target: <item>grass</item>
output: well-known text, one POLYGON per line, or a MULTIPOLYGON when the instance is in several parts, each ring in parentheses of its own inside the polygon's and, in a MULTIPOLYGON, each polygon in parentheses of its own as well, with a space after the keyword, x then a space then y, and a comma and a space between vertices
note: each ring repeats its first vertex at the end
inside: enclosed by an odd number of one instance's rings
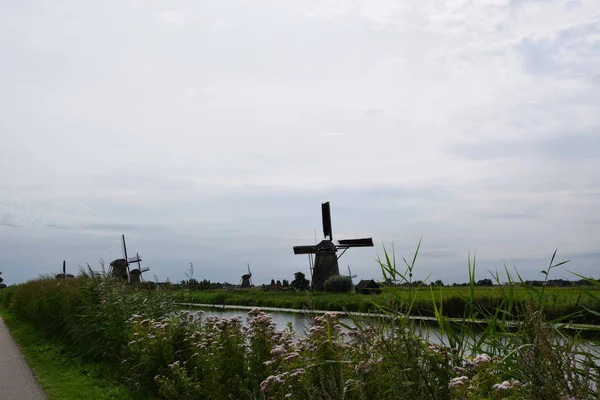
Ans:
MULTIPOLYGON (((401 307, 410 297, 414 302, 412 309, 413 315, 428 316, 435 316, 435 310, 429 290, 418 290, 406 288, 393 288, 382 293, 366 296, 353 293, 342 294, 319 292, 312 293, 302 292, 268 292, 261 289, 227 290, 180 291, 178 298, 181 302, 190 302, 219 305, 233 305, 303 309, 309 308, 330 311, 377 312, 379 307, 401 307)), ((600 296, 600 288, 560 287, 549 287, 544 290, 542 302, 548 318, 553 319, 579 312, 586 308, 600 312, 600 302, 596 296, 600 296)), ((462 317, 471 289, 467 287, 436 287, 435 305, 441 310, 444 316, 456 318, 462 317)), ((489 309, 497 308, 504 300, 504 287, 474 287, 474 300, 482 307, 489 309)), ((531 298, 532 288, 513 285, 513 309, 523 305, 531 298)), ((571 318, 572 322, 594 324, 600 324, 600 315, 579 313, 571 318)))
POLYGON ((103 367, 97 363, 86 362, 76 354, 69 351, 68 347, 44 336, 34 326, 20 322, 10 313, 5 309, 0 307, 0 314, 10 331, 12 336, 19 345, 26 360, 34 372, 38 381, 43 388, 50 400, 139 400, 144 398, 133 393, 126 387, 115 382, 110 373, 103 367))

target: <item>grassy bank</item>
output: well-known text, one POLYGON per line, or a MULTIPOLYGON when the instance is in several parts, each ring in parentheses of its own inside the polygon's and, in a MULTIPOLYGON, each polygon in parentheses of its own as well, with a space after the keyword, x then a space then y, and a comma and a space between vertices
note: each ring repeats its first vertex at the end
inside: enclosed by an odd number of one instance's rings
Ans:
POLYGON ((35 373, 37 379, 50 400, 142 400, 143 396, 136 395, 126 387, 116 381, 114 376, 106 367, 97 363, 87 362, 79 357, 76 353, 72 353, 67 345, 46 337, 32 325, 20 322, 4 308, 0 307, 0 314, 23 353, 26 360, 35 373))
MULTIPOLYGON (((303 292, 269 292, 261 289, 225 290, 179 291, 178 301, 218 305, 233 305, 303 309, 314 309, 332 311, 377 312, 382 307, 389 308, 406 312, 409 297, 413 296, 412 315, 425 316, 435 316, 436 307, 446 317, 461 318, 469 301, 470 287, 441 287, 434 289, 436 294, 434 308, 430 290, 401 288, 384 289, 383 293, 366 296, 354 293, 345 294, 317 292, 313 293, 303 292)), ((589 288, 571 287, 573 288, 547 288, 541 301, 548 319, 556 319, 568 316, 567 320, 578 323, 600 324, 600 314, 582 312, 587 309, 600 313, 600 288, 593 287, 589 288)), ((475 287, 474 299, 480 308, 491 310, 501 307, 505 299, 503 295, 504 287, 475 287)), ((511 314, 516 314, 536 293, 540 293, 541 289, 515 285, 510 289, 514 291, 511 314)))
MULTIPOLYGON (((147 397, 163 399, 352 399, 495 399, 599 399, 599 354, 576 334, 571 334, 547 317, 547 288, 523 291, 512 281, 493 295, 500 300, 495 308, 487 308, 478 297, 474 281, 474 269, 469 266, 470 287, 462 294, 463 308, 460 320, 450 320, 443 311, 445 291, 418 286, 408 291, 392 288, 382 295, 388 303, 385 307, 375 304, 378 311, 390 317, 379 321, 355 319, 356 328, 344 328, 333 311, 315 318, 305 337, 298 338, 290 328, 279 330, 269 316, 256 309, 248 312, 245 326, 240 318, 222 318, 177 312, 172 294, 135 289, 113 280, 82 276, 71 280, 35 280, 1 292, 0 301, 19 322, 34 325, 38 332, 67 344, 76 361, 111 366, 115 379, 147 397), (412 314, 417 303, 428 298, 443 341, 435 345, 401 310, 412 314), (474 319, 486 319, 483 330, 474 319), (510 320, 520 322, 509 327, 506 322, 510 320)), ((381 265, 383 274, 399 280, 411 274, 400 274, 392 262, 381 265)), ((348 296, 323 295, 323 301, 332 304, 348 296)), ((316 295, 306 300, 314 308, 327 308, 318 304, 316 295)), ((593 310, 582 308, 575 317, 594 314, 593 310)), ((586 294, 595 300, 595 291, 586 294)), ((547 273, 557 266, 551 264, 547 273)))

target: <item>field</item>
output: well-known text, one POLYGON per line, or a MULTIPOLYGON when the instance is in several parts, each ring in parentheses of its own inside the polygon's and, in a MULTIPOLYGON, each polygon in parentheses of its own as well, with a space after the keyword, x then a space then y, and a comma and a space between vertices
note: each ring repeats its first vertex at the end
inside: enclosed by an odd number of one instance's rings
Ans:
MULTIPOLYGON (((379 312, 381 307, 407 312, 408 297, 414 297, 414 305, 410 314, 420 316, 436 316, 432 300, 432 296, 444 316, 458 318, 463 317, 470 293, 470 287, 426 287, 419 290, 403 288, 384 289, 381 294, 364 295, 353 293, 342 294, 318 292, 314 293, 289 291, 281 292, 268 292, 261 289, 233 290, 211 290, 195 291, 183 290, 179 292, 178 299, 182 302, 191 302, 216 305, 235 305, 300 309, 310 309, 332 311, 379 312)), ((533 298, 542 295, 542 303, 549 319, 556 319, 565 317, 572 322, 592 324, 600 324, 600 316, 593 313, 581 313, 585 308, 600 313, 600 287, 548 287, 541 295, 541 288, 515 286, 510 288, 513 292, 513 307, 515 311, 533 298)), ((488 310, 494 310, 506 302, 505 294, 509 287, 475 287, 475 301, 479 306, 488 310)))

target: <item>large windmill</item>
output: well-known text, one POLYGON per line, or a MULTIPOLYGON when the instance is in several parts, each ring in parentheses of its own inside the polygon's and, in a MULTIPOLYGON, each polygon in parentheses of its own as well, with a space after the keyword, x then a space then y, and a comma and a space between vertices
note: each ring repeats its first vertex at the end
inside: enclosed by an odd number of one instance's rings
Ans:
POLYGON ((149 267, 141 268, 141 259, 138 252, 134 257, 128 257, 126 244, 124 235, 122 235, 122 246, 123 258, 115 260, 110 263, 110 275, 116 278, 120 278, 126 280, 131 283, 137 283, 141 282, 141 274, 149 270, 149 267), (130 270, 130 264, 137 264, 138 267, 130 270))
POLYGON ((312 278, 311 283, 314 290, 322 291, 324 287, 324 283, 329 277, 339 275, 339 269, 338 260, 350 247, 373 247, 373 242, 372 238, 347 239, 339 240, 336 245, 333 241, 330 206, 329 202, 322 203, 322 216, 324 239, 316 245, 298 246, 293 246, 294 254, 308 254, 312 278), (343 250, 338 257, 337 250, 343 250), (313 254, 315 254, 313 265, 313 254))
POLYGON ((240 283, 240 287, 243 288, 250 288, 252 285, 251 277, 252 275, 249 264, 249 262, 247 266, 248 273, 243 275, 242 276, 240 283))

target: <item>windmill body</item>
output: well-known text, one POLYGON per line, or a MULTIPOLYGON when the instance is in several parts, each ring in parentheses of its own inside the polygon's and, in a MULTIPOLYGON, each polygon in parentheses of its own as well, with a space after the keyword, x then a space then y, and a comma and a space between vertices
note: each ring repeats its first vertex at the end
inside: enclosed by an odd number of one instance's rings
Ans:
POLYGON ((248 264, 248 273, 243 275, 242 276, 240 286, 242 289, 245 288, 250 288, 252 285, 251 279, 252 275, 252 272, 251 274, 249 263, 248 264))
POLYGON ((339 240, 337 246, 333 240, 331 221, 330 206, 329 202, 322 203, 322 213, 324 240, 315 245, 303 246, 293 246, 294 254, 308 254, 311 261, 311 283, 313 290, 323 291, 325 281, 331 277, 340 275, 338 260, 348 248, 355 247, 372 247, 373 243, 372 238, 349 239, 339 240), (314 253, 314 265, 312 262, 312 256, 314 253), (338 250, 342 250, 340 255, 337 254, 338 250))

